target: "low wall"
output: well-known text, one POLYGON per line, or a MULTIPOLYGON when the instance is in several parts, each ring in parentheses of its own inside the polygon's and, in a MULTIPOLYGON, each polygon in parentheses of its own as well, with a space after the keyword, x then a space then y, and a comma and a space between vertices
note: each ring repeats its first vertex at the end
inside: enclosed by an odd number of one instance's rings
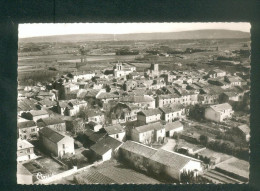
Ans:
POLYGON ((95 162, 95 163, 88 166, 83 167, 79 169, 76 167, 74 167, 74 168, 58 174, 52 176, 42 180, 37 180, 39 181, 34 182, 34 184, 49 184, 55 181, 59 180, 63 178, 71 175, 88 169, 89 168, 100 164, 104 162, 102 161, 99 161, 95 162))
POLYGON ((60 179, 71 175, 77 172, 77 167, 74 167, 74 168, 64 172, 54 175, 45 179, 39 180, 34 183, 35 184, 46 184, 50 183, 54 181, 56 181, 60 179))

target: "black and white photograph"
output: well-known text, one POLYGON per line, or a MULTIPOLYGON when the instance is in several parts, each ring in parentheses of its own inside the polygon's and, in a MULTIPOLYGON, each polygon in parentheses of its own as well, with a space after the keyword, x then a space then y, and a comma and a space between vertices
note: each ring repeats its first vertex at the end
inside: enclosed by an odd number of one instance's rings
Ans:
POLYGON ((56 23, 18 24, 18 67, 17 124, 17 184, 41 185, 64 184, 72 185, 97 184, 249 184, 250 101, 251 37, 250 33, 251 25, 247 22, 194 22, 190 23, 164 22, 159 23, 56 23))

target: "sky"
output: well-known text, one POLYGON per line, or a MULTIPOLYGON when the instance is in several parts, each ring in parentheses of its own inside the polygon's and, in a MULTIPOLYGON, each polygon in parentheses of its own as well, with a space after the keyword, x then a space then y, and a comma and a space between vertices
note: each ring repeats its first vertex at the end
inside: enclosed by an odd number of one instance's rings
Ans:
POLYGON ((166 32, 176 32, 193 30, 214 29, 239 30, 237 31, 250 32, 251 27, 250 23, 243 22, 229 23, 231 22, 223 23, 225 22, 221 23, 83 23, 61 24, 19 24, 19 38, 35 37, 40 36, 64 35, 71 34, 116 34, 139 33, 166 32))

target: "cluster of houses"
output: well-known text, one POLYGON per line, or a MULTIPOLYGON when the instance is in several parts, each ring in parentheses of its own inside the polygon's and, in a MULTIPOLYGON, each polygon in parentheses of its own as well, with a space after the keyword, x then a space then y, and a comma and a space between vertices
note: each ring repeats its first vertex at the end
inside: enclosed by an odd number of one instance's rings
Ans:
MULTIPOLYGON (((74 139, 79 133, 83 133, 90 144, 89 148, 98 159, 108 160, 115 156, 121 156, 131 163, 141 162, 143 166, 149 167, 158 173, 162 169, 173 178, 180 180, 180 173, 186 170, 198 172, 202 170, 200 161, 177 153, 154 149, 148 146, 154 143, 163 144, 167 136, 171 137, 176 133, 183 131, 183 125, 182 120, 189 116, 189 107, 196 104, 206 105, 205 118, 212 121, 219 122, 232 117, 233 111, 230 101, 239 102, 248 91, 245 80, 237 75, 232 75, 218 69, 207 72, 203 70, 189 72, 185 71, 167 71, 159 70, 159 64, 154 64, 145 72, 137 72, 136 67, 127 63, 116 63, 112 73, 107 74, 97 71, 69 73, 61 76, 47 85, 38 84, 34 87, 18 86, 18 134, 17 161, 21 162, 31 160, 37 157, 33 151, 34 146, 30 142, 37 139, 46 152, 61 158, 66 154, 75 154, 74 139)), ((240 131, 248 133, 247 127, 241 126, 240 131)))

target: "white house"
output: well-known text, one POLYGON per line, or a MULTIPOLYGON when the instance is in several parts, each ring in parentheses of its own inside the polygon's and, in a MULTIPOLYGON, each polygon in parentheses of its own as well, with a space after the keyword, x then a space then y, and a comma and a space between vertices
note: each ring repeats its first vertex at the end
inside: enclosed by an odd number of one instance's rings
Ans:
POLYGON ((209 120, 211 120, 217 122, 221 122, 225 119, 227 118, 231 118, 234 111, 233 112, 232 107, 231 105, 227 103, 222 103, 224 104, 212 105, 205 109, 205 118, 209 120))
POLYGON ((176 131, 178 133, 182 131, 183 131, 183 124, 179 121, 174 121, 176 122, 168 123, 165 125, 166 137, 172 137, 176 131))
POLYGON ((126 132, 124 128, 124 127, 119 124, 115 124, 117 125, 108 126, 104 127, 105 131, 107 132, 109 136, 116 139, 120 141, 124 141, 125 140, 126 132))
POLYGON ((158 121, 161 119, 161 114, 162 112, 157 108, 155 109, 153 109, 143 110, 137 113, 137 121, 141 123, 139 124, 145 124, 158 121))
POLYGON ((56 156, 61 157, 67 153, 71 154, 75 154, 74 147, 74 139, 71 137, 60 132, 54 130, 47 127, 43 127, 39 132, 39 139, 42 146, 49 152, 55 155, 56 156))
POLYGON ((112 149, 110 147, 97 143, 93 145, 90 147, 90 151, 91 150, 95 153, 97 158, 101 158, 102 160, 103 161, 110 160, 112 156, 112 149))
POLYGON ((218 69, 213 70, 209 71, 208 76, 211 78, 224 77, 226 74, 226 72, 222 70, 218 69))
POLYGON ((17 142, 17 162, 27 161, 28 160, 35 159, 37 157, 34 153, 34 146, 30 143, 27 141, 26 140, 18 139, 17 142))
POLYGON ((165 130, 164 126, 159 122, 155 122, 157 123, 152 123, 145 125, 133 128, 131 131, 131 139, 134 141, 146 144, 150 144, 150 143, 162 141, 165 136, 165 130))
POLYGON ((201 161, 195 159, 175 152, 163 150, 164 149, 159 149, 155 154, 150 157, 150 161, 149 161, 151 169, 153 169, 159 173, 164 173, 169 176, 177 180, 181 180, 181 175, 184 171, 189 172, 193 171, 196 175, 197 173, 202 171, 202 166, 201 161))
POLYGON ((176 119, 178 118, 182 118, 184 115, 184 109, 180 106, 182 105, 175 105, 171 107, 163 107, 159 109, 162 111, 162 119, 166 121, 167 122, 172 122, 176 119))
POLYGON ((130 96, 122 97, 120 100, 121 102, 126 103, 133 103, 133 104, 142 108, 151 108, 151 109, 155 108, 155 100, 152 96, 144 95, 142 96, 130 96))
POLYGON ((95 73, 93 72, 88 72, 84 71, 82 72, 78 72, 74 73, 73 80, 73 82, 77 82, 81 80, 91 80, 95 75, 95 73))
POLYGON ((109 136, 106 136, 100 140, 95 144, 90 147, 91 150, 95 153, 96 157, 100 158, 104 161, 111 159, 113 156, 117 156, 118 152, 118 150, 122 144, 122 142, 115 139, 109 136))

